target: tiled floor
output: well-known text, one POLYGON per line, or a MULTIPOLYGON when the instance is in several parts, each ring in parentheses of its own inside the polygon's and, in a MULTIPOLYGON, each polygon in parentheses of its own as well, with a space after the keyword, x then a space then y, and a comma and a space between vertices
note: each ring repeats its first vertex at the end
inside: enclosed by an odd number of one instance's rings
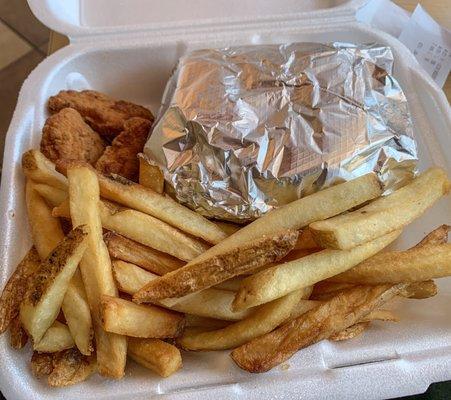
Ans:
POLYGON ((15 107, 20 88, 25 78, 46 55, 46 51, 49 38, 49 30, 34 17, 29 8, 26 0, 0 0, 0 118, 0 154, 3 154, 4 139, 15 107))

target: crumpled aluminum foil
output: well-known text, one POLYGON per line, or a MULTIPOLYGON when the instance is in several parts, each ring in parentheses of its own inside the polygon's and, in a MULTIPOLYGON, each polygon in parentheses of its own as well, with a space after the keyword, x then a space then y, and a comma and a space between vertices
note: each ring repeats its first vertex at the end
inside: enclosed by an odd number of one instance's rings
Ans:
POLYGON ((256 218, 270 210, 328 186, 363 175, 372 171, 377 173, 387 193, 411 179, 415 172, 417 153, 407 101, 400 86, 392 76, 393 56, 390 48, 379 44, 359 45, 340 43, 325 44, 311 43, 294 43, 278 45, 259 45, 194 51, 181 58, 166 88, 157 122, 144 150, 148 159, 163 169, 167 185, 177 200, 206 216, 235 221, 244 221, 256 218))

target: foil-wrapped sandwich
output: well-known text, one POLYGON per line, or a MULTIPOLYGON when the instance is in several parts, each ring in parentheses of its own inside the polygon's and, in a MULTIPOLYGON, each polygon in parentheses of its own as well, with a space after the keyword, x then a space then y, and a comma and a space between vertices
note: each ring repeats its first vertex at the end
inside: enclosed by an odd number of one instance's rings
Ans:
POLYGON ((265 45, 196 50, 182 57, 166 88, 157 123, 145 147, 145 154, 150 161, 163 169, 167 186, 178 200, 206 216, 235 221, 244 221, 257 218, 271 209, 326 187, 373 171, 377 173, 387 193, 411 179, 415 172, 417 153, 407 101, 399 84, 392 76, 393 56, 389 47, 376 44, 365 45, 343 44, 294 43, 279 45, 265 45))

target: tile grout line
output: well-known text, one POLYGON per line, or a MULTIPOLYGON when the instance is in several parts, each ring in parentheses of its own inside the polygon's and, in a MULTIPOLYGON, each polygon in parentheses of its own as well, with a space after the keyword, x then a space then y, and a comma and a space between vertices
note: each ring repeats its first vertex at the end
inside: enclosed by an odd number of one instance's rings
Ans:
MULTIPOLYGON (((32 47, 32 50, 36 50, 37 51, 42 55, 47 56, 47 54, 40 49, 39 46, 37 46, 27 38, 11 25, 2 18, 0 16, 0 21, 8 28, 18 36, 29 45, 32 47)), ((41 44, 45 44, 45 42, 41 44)))

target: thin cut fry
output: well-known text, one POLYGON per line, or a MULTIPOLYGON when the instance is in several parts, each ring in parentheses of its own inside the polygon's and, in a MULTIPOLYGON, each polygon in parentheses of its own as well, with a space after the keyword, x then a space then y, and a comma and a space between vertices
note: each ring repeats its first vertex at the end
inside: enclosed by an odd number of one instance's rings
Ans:
POLYGON ((393 231, 402 228, 417 218, 449 191, 450 185, 445 172, 439 168, 430 168, 415 179, 409 184, 399 189, 386 197, 382 197, 355 211, 326 220, 315 222, 309 225, 315 241, 323 247, 338 249, 349 249, 367 242, 393 231))
POLYGON ((86 380, 96 371, 96 366, 95 357, 91 357, 83 356, 77 349, 73 348, 56 354, 53 358, 53 367, 51 372, 48 377, 48 384, 52 387, 63 387, 76 384, 86 380))
POLYGON ((178 259, 162 252, 158 251, 112 232, 109 232, 104 235, 104 239, 109 251, 111 257, 137 265, 145 269, 158 275, 162 275, 182 267, 185 263, 178 259))
MULTIPOLYGON (((206 241, 213 244, 218 243, 227 237, 226 233, 213 223, 201 215, 178 203, 169 197, 156 192, 149 188, 126 179, 118 175, 114 174, 107 176, 97 172, 101 196, 107 199, 150 215, 193 236, 201 238, 206 241)), ((69 162, 65 165, 59 165, 63 169, 73 167, 77 165, 83 165, 78 162, 69 162)), ((88 164, 84 166, 90 168, 88 164)))
POLYGON ((45 184, 39 183, 35 183, 33 187, 38 192, 41 197, 45 199, 48 204, 52 207, 56 207, 67 199, 68 195, 67 190, 63 190, 56 187, 45 184))
POLYGON ((419 282, 451 275, 451 244, 442 244, 438 245, 430 245, 414 248, 404 251, 394 251, 378 254, 361 263, 350 270, 330 278, 330 281, 360 284, 374 284, 396 282, 419 282))
POLYGON ((270 212, 241 229, 200 256, 193 262, 198 262, 224 252, 238 248, 246 243, 277 232, 288 229, 298 230, 315 221, 322 220, 334 216, 381 195, 381 189, 377 177, 373 173, 329 188, 302 198, 270 212))
POLYGON ((88 232, 86 226, 80 226, 69 233, 40 266, 37 272, 33 275, 33 279, 29 281, 27 292, 20 308, 20 313, 22 325, 33 339, 34 343, 38 343, 48 329, 56 319, 60 310, 66 291, 87 246, 87 238, 88 232))
POLYGON ((162 194, 164 190, 164 176, 161 170, 158 166, 152 165, 141 155, 138 158, 139 158, 139 183, 144 186, 153 190, 157 193, 162 194))
POLYGON ((126 300, 115 297, 107 296, 103 296, 101 304, 101 318, 103 327, 106 331, 133 337, 150 338, 162 338, 175 337, 179 336, 184 327, 184 320, 183 315, 154 306, 148 306, 138 305, 126 300))
MULTIPOLYGON (((135 210, 122 208, 112 203, 101 201, 99 204, 99 210, 102 223, 104 228, 118 233, 128 238, 155 249, 162 252, 167 253, 179 259, 187 261, 191 260, 207 250, 209 246, 202 242, 187 235, 175 228, 151 216, 135 210)), ((52 215, 59 217, 70 217, 70 212, 67 201, 53 209, 52 215)))
POLYGON ((177 341, 180 346, 186 350, 223 350, 237 347, 257 337, 270 332, 290 317, 293 307, 298 303, 300 296, 300 292, 294 292, 284 297, 259 307, 247 318, 219 330, 203 332, 194 332, 186 331, 177 341))
POLYGON ((35 351, 46 353, 53 353, 65 350, 74 347, 75 343, 67 326, 58 321, 55 321, 52 326, 48 329, 42 338, 38 343, 35 343, 33 347, 35 351))
POLYGON ((288 322, 271 332, 247 343, 234 350, 231 355, 239 367, 250 372, 264 372, 287 360, 298 350, 325 339, 341 331, 358 322, 371 311, 379 307, 398 294, 403 285, 381 285, 377 286, 358 286, 340 294, 330 300, 295 319, 288 322))
POLYGON ((342 331, 335 334, 331 335, 328 339, 332 341, 342 341, 351 339, 356 337, 362 334, 368 326, 370 322, 366 321, 368 322, 360 322, 353 325, 347 328, 342 331))
POLYGON ((30 276, 37 271, 40 266, 40 259, 35 247, 32 247, 19 264, 9 279, 4 289, 0 298, 0 334, 4 333, 12 322, 19 314, 20 304, 27 290, 27 283, 30 276))
POLYGON ((396 239, 401 231, 396 231, 373 241, 349 250, 337 250, 327 249, 293 261, 277 265, 244 279, 232 306, 234 310, 241 310, 271 301, 303 287, 312 285, 322 280, 335 275, 340 272, 348 270, 362 261, 377 253, 396 239))
MULTIPOLYGON (((211 288, 185 297, 174 303, 166 300, 161 300, 158 304, 164 307, 180 312, 192 314, 204 317, 233 321, 242 319, 249 315, 249 310, 234 313, 231 309, 231 304, 234 297, 234 293, 229 291, 211 288)), ((141 288, 151 281, 159 277, 132 264, 121 261, 113 261, 113 271, 119 290, 132 295, 137 292, 141 288)))
POLYGON ((134 302, 150 302, 161 299, 179 297, 210 287, 233 277, 279 260, 285 256, 293 247, 297 239, 298 231, 284 231, 246 244, 237 249, 220 254, 196 263, 192 263, 152 281, 133 296, 134 302))
POLYGON ((21 325, 20 317, 18 314, 11 322, 9 327, 10 333, 10 344, 12 348, 17 349, 21 349, 25 346, 28 341, 28 336, 26 332, 21 325))
POLYGON ((128 355, 137 363, 153 371, 162 377, 168 377, 174 373, 182 367, 182 360, 180 352, 175 346, 158 339, 149 339, 129 338, 128 355))
POLYGON ((100 374, 117 379, 123 377, 126 363, 127 342, 125 337, 104 331, 100 322, 99 308, 102 295, 117 296, 118 292, 113 279, 110 257, 102 236, 102 227, 99 214, 99 189, 96 174, 89 169, 81 167, 69 169, 67 172, 69 183, 70 213, 73 225, 87 224, 90 231, 86 252, 80 264, 80 268, 91 312, 96 342, 97 362, 100 374))
POLYGON ((38 150, 29 150, 22 155, 22 168, 25 176, 33 181, 49 185, 63 190, 67 190, 67 181, 66 177, 55 170, 55 165, 49 160, 38 150))

